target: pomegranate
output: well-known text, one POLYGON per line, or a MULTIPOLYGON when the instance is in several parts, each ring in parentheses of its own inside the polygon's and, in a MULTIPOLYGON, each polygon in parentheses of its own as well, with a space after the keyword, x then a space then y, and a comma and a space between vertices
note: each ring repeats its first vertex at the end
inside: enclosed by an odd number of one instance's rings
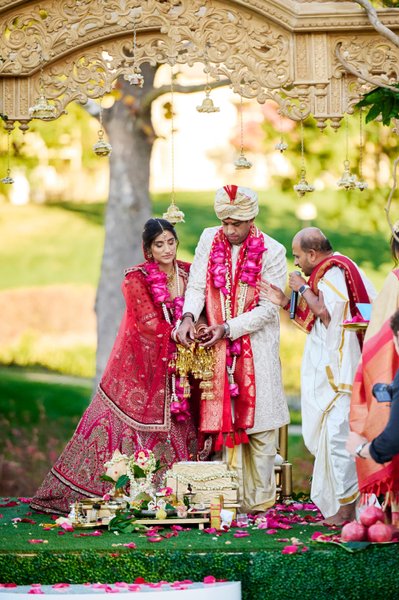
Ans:
POLYGON ((371 505, 364 509, 360 516, 360 521, 365 527, 369 527, 374 524, 378 521, 384 521, 384 513, 380 507, 379 509, 376 505, 371 505))
POLYGON ((384 524, 382 521, 378 521, 369 527, 367 531, 367 537, 370 542, 387 542, 391 541, 392 537, 392 528, 388 525, 384 524))
POLYGON ((351 522, 344 525, 342 529, 341 536, 342 541, 348 542, 351 541, 362 541, 366 539, 366 528, 360 523, 355 520, 351 522))

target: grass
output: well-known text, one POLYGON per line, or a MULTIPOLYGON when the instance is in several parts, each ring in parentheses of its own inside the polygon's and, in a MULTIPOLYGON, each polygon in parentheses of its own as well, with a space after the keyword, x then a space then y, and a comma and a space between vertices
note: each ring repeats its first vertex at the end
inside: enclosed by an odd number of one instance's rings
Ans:
MULTIPOLYGON (((98 281, 104 236, 103 223, 105 204, 65 203, 42 205, 14 206, 7 204, 0 204, 0 234, 3 250, 0 266, 0 290, 26 290, 26 298, 6 320, 21 324, 17 334, 14 330, 0 342, 0 363, 7 365, 13 364, 30 367, 41 366, 61 373, 90 377, 94 374, 95 351, 94 330, 90 341, 79 333, 83 328, 72 315, 68 324, 54 326, 54 331, 47 331, 48 314, 53 324, 62 318, 71 305, 69 296, 65 294, 59 302, 49 302, 39 324, 32 325, 28 318, 35 309, 31 302, 31 292, 63 284, 79 291, 81 285, 84 298, 92 298, 98 281), (71 336, 68 327, 74 328, 71 336), (20 330, 26 320, 25 330, 20 330)), ((313 199, 318 211, 317 223, 330 238, 335 248, 353 258, 366 272, 378 289, 391 267, 387 241, 388 233, 375 230, 376 206, 370 205, 368 213, 350 204, 344 192, 315 192, 313 199)), ((260 213, 257 221, 260 227, 285 245, 290 269, 293 268, 290 249, 292 237, 301 226, 296 217, 297 199, 293 194, 272 189, 260 193, 260 213)), ((178 192, 175 200, 186 215, 186 223, 178 226, 180 241, 179 256, 191 261, 202 228, 217 224, 213 209, 213 192, 178 192)), ((298 394, 300 364, 305 336, 284 319, 281 334, 281 354, 285 389, 288 394, 298 394)), ((156 194, 154 198, 154 214, 161 215, 170 202, 170 194, 156 194)), ((8 298, 2 305, 0 292, 1 313, 9 315, 10 303, 8 298)), ((76 314, 88 314, 78 307, 76 314)))
MULTIPOLYGON (((0 495, 30 495, 34 493, 48 470, 71 437, 81 416, 89 403, 92 392, 92 381, 80 378, 64 377, 46 372, 42 370, 29 371, 19 368, 0 368, 0 437, 4 442, 0 450, 0 495)), ((298 434, 289 438, 289 459, 294 465, 293 479, 295 491, 308 491, 311 468, 311 457, 304 447, 302 439, 298 434)), ((299 423, 299 414, 294 412, 292 421, 299 423)))
MULTIPOLYGON (((0 205, 0 234, 3 244, 3 259, 0 265, 0 289, 68 283, 97 285, 104 237, 103 220, 105 205, 101 203, 94 204, 65 202, 59 204, 15 206, 4 204, 0 205)), ((390 258, 387 240, 389 236, 388 228, 384 226, 381 212, 381 231, 376 231, 367 212, 347 203, 345 193, 328 191, 311 198, 317 207, 318 216, 316 224, 324 230, 337 250, 348 255, 362 266, 378 287, 390 268, 390 258)), ((260 193, 260 212, 257 222, 260 227, 285 245, 291 269, 291 239, 301 226, 295 215, 298 200, 290 193, 283 194, 276 189, 260 193)), ((191 259, 203 228, 217 224, 213 209, 213 192, 178 192, 175 200, 186 215, 186 224, 177 226, 180 239, 180 257, 191 259)), ((158 215, 163 213, 170 201, 169 194, 156 194, 154 198, 154 213, 158 215)))
POLYGON ((0 437, 2 444, 0 451, 0 495, 20 495, 33 494, 71 436, 89 401, 93 384, 87 380, 61 377, 42 372, 28 372, 22 369, 4 369, 0 370, 0 437))

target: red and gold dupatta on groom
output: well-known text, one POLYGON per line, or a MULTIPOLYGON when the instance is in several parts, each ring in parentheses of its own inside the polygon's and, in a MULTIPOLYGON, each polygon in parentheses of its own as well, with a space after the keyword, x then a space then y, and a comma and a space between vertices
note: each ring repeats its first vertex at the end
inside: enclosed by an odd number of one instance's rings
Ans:
MULTIPOLYGON (((219 450, 222 445, 229 447, 248 441, 245 430, 251 428, 254 422, 256 392, 255 385, 255 374, 250 336, 246 334, 234 342, 224 339, 220 340, 215 347, 215 364, 213 382, 214 399, 201 400, 200 421, 200 432, 216 434, 215 448, 219 450), (232 358, 230 351, 234 354, 234 383, 228 379, 227 367, 232 358), (232 412, 232 401, 234 401, 234 418, 232 412)), ((261 275, 262 255, 265 250, 263 234, 253 225, 246 239, 240 247, 234 275, 232 271, 232 248, 221 227, 216 233, 213 241, 207 270, 206 291, 206 308, 208 323, 212 325, 222 323, 228 319, 249 311, 257 305, 259 294, 258 285, 261 275), (226 285, 217 288, 215 272, 221 274, 226 285)))

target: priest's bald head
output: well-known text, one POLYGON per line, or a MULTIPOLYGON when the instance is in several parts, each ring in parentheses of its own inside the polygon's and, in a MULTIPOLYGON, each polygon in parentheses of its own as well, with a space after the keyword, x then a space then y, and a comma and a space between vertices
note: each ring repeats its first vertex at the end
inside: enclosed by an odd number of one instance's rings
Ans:
POLYGON ((221 188, 216 191, 214 203, 214 207, 216 215, 220 220, 231 219, 235 221, 249 221, 254 219, 257 215, 259 211, 258 200, 257 194, 249 188, 233 185, 229 185, 221 188))
POLYGON ((292 250, 295 266, 299 266, 305 275, 309 276, 320 262, 333 253, 333 249, 331 243, 321 230, 315 227, 308 227, 299 231, 294 237, 292 241, 292 250))

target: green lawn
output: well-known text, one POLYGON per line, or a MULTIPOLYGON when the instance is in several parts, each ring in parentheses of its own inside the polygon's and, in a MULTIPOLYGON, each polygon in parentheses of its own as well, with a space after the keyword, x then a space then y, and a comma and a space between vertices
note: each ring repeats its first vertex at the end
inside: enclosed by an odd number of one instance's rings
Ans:
MULTIPOLYGON (((81 416, 88 405, 92 394, 92 382, 86 379, 61 376, 42 371, 25 370, 20 368, 0 368, 0 437, 3 441, 0 451, 0 495, 29 495, 34 493, 46 473, 72 435, 81 416)), ((303 444, 301 436, 297 433, 289 438, 289 459, 294 465, 294 486, 296 491, 308 491, 311 468, 311 459, 303 444)), ((293 423, 299 424, 301 416, 295 411, 292 416, 293 423)))
MULTIPOLYGON (((1 303, 1 290, 28 290, 38 291, 45 286, 65 285, 75 287, 86 285, 93 295, 98 281, 104 237, 103 220, 105 204, 69 203, 17 206, 0 204, 0 237, 3 251, 0 263, 0 307, 1 303)), ((388 229, 381 209, 371 202, 366 212, 351 204, 344 192, 316 192, 311 199, 317 207, 318 215, 316 224, 324 230, 337 250, 350 256, 362 267, 379 289, 391 265, 388 243, 388 229)), ((63 373, 91 377, 94 373, 95 348, 65 332, 58 337, 48 336, 29 325, 20 335, 9 340, 0 340, 0 364, 13 364, 30 367, 38 365, 63 373)), ((260 212, 257 222, 262 229, 283 243, 287 249, 289 269, 293 268, 290 246, 292 237, 301 226, 295 215, 299 199, 292 193, 273 189, 260 192, 260 212)), ((191 260, 202 229, 217 223, 213 209, 213 192, 178 192, 175 200, 186 216, 186 223, 177 225, 180 242, 179 253, 182 258, 191 260)), ((305 336, 290 325, 284 315, 281 336, 281 354, 285 387, 288 394, 298 394, 300 363, 305 336)), ((161 216, 171 200, 169 194, 158 194, 154 196, 154 214, 161 216)), ((16 309, 13 318, 21 323, 26 317, 26 310, 35 311, 28 296, 20 309, 16 309)), ((47 309, 62 315, 62 307, 68 301, 65 296, 59 306, 53 303, 47 309)), ((365 206, 371 199, 371 191, 368 196, 362 196, 365 206)))
MULTIPOLYGON (((74 203, 53 204, 47 205, 14 206, 7 204, 0 204, 0 238, 2 242, 2 260, 0 264, 0 289, 19 287, 50 285, 60 283, 89 284, 97 286, 104 236, 103 222, 104 204, 74 203)), ((318 215, 316 225, 321 227, 331 240, 336 250, 348 255, 363 267, 376 285, 380 285, 391 265, 388 243, 389 231, 381 211, 380 230, 376 232, 371 209, 367 212, 347 203, 345 193, 328 191, 314 195, 312 201, 317 205, 318 215)), ((260 194, 260 212, 257 222, 260 227, 285 245, 291 269, 291 239, 301 226, 294 214, 299 200, 292 194, 271 190, 260 194)), ((191 259, 200 234, 204 227, 217 224, 213 209, 213 192, 178 192, 175 200, 186 216, 186 223, 178 226, 180 241, 179 253, 184 258, 191 259)), ((154 195, 154 214, 161 215, 171 200, 168 194, 154 195)))

